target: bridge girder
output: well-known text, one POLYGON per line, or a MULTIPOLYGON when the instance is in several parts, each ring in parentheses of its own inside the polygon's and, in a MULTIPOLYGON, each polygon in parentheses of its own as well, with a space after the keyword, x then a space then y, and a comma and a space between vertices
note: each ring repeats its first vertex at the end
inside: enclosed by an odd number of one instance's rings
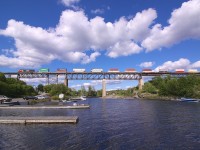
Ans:
POLYGON ((71 80, 104 80, 102 79, 111 80, 138 80, 142 78, 144 76, 152 76, 150 77, 157 76, 165 76, 169 75, 173 77, 180 77, 189 75, 193 74, 200 75, 200 73, 181 73, 169 72, 165 73, 153 72, 149 73, 137 72, 133 73, 127 72, 101 72, 97 73, 89 72, 77 73, 75 72, 59 73, 50 72, 46 73, 40 73, 36 72, 38 73, 4 73, 6 76, 10 78, 13 75, 17 76, 18 79, 23 78, 48 78, 51 76, 59 76, 64 75, 66 79, 71 80))

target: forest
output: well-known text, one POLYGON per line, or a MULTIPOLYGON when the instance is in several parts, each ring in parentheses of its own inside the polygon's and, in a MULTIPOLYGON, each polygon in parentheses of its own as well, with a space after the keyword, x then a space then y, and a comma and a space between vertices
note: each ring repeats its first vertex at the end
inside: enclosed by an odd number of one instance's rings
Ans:
POLYGON ((146 93, 157 94, 160 96, 180 97, 193 98, 200 98, 200 77, 195 75, 187 75, 189 76, 177 77, 168 76, 164 77, 156 77, 154 78, 150 81, 145 83, 143 87, 143 91, 141 92, 146 93))

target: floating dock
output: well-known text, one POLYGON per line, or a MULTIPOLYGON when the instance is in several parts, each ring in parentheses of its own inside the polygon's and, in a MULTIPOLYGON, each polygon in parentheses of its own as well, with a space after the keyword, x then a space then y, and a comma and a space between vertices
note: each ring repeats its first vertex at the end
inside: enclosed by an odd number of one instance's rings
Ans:
POLYGON ((75 105, 71 106, 38 106, 40 105, 36 106, 29 106, 31 105, 27 106, 14 106, 4 105, 0 105, 0 109, 86 109, 91 107, 88 105, 77 105, 73 106, 75 105))
POLYGON ((74 124, 78 122, 78 117, 76 116, 66 116, 68 117, 60 116, 48 116, 32 117, 22 117, 14 116, 10 117, 11 116, 7 117, 0 117, 0 124, 47 124, 64 123, 74 123, 74 124))

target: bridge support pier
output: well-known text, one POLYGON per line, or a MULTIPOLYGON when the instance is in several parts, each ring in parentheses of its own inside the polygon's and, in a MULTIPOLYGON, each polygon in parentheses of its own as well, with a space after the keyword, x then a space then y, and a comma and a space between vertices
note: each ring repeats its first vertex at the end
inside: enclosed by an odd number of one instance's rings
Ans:
POLYGON ((104 78, 102 81, 102 97, 105 98, 106 96, 106 80, 104 78))
POLYGON ((64 85, 68 87, 68 80, 69 79, 65 78, 64 83, 64 85))
POLYGON ((144 82, 142 78, 140 78, 138 82, 139 82, 138 87, 139 85, 139 90, 142 90, 142 88, 144 84, 144 82))
POLYGON ((49 75, 47 75, 47 84, 48 86, 50 82, 49 81, 49 75))
POLYGON ((56 84, 58 84, 58 75, 56 75, 56 84))
POLYGON ((18 73, 17 76, 17 80, 20 80, 20 77, 18 73))

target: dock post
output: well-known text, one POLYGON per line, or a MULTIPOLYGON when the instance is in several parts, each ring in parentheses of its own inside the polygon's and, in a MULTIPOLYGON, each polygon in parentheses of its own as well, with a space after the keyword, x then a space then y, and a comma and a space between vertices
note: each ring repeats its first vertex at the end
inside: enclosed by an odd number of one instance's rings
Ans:
POLYGON ((104 78, 102 81, 102 96, 103 98, 106 97, 106 80, 104 78))
POLYGON ((142 88, 144 84, 143 79, 141 77, 138 82, 139 82, 138 87, 139 85, 139 90, 142 90, 142 88))

